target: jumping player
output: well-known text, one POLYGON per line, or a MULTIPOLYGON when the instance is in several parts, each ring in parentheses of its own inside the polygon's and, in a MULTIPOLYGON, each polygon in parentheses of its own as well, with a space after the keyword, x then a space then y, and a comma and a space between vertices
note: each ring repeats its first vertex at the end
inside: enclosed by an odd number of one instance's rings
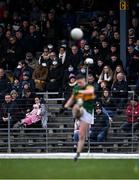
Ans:
POLYGON ((68 108, 72 106, 72 110, 73 116, 75 119, 80 119, 79 137, 79 141, 77 147, 77 152, 75 157, 74 158, 75 162, 78 159, 83 148, 85 142, 85 138, 88 131, 89 126, 92 122, 94 117, 92 116, 92 112, 94 108, 94 104, 93 100, 95 99, 95 95, 93 86, 87 84, 85 77, 82 75, 77 75, 76 80, 77 81, 77 85, 74 86, 71 96, 66 103, 65 102, 64 108, 68 108))

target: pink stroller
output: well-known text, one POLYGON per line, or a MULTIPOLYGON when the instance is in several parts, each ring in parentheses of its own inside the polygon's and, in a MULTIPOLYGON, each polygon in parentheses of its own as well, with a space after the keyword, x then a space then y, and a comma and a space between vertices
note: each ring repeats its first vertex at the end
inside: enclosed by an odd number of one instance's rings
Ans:
POLYGON ((41 110, 40 105, 36 104, 33 105, 33 110, 31 112, 27 113, 25 118, 21 120, 21 124, 27 126, 25 125, 30 125, 37 122, 41 120, 41 115, 40 117, 41 110))

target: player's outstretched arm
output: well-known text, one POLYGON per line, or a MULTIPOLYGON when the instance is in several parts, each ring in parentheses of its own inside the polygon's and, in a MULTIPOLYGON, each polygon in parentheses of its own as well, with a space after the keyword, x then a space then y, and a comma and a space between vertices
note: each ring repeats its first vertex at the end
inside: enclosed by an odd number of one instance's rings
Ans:
POLYGON ((68 108, 71 107, 74 102, 74 95, 72 94, 71 96, 66 103, 65 102, 64 108, 68 108))

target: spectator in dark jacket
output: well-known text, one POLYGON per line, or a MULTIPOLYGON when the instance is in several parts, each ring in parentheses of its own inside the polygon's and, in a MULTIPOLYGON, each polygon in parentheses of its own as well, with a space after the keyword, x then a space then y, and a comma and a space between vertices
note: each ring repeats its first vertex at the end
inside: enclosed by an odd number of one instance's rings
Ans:
POLYGON ((120 40, 120 35, 118 31, 117 31, 113 33, 113 39, 112 37, 111 42, 117 45, 118 46, 119 46, 120 40))
POLYGON ((61 46, 59 50, 59 55, 58 55, 62 65, 64 71, 66 71, 68 67, 69 63, 68 54, 66 48, 67 47, 61 46))
POLYGON ((70 53, 68 58, 69 58, 68 64, 69 64, 70 66, 71 64, 74 69, 75 70, 76 70, 80 67, 78 66, 83 63, 83 58, 80 52, 79 51, 77 46, 73 45, 71 48, 71 53, 70 53))
POLYGON ((61 37, 61 31, 62 27, 60 26, 60 22, 58 20, 55 16, 55 13, 53 12, 49 12, 48 15, 45 25, 44 32, 45 36, 44 37, 44 41, 46 44, 51 43, 55 45, 57 41, 59 38, 60 35, 61 37))
POLYGON ((128 91, 128 84, 126 80, 125 79, 125 75, 122 73, 118 73, 117 75, 117 79, 114 84, 113 84, 111 89, 113 98, 114 98, 114 102, 117 106, 118 110, 117 108, 118 111, 120 108, 123 108, 127 101, 128 91))
POLYGON ((17 91, 19 94, 19 88, 20 84, 18 79, 14 78, 16 79, 13 79, 13 81, 11 85, 11 89, 17 91))
POLYGON ((15 34, 16 38, 17 38, 17 42, 22 49, 23 53, 25 52, 25 45, 26 47, 25 40, 23 34, 24 33, 20 30, 17 30, 15 34))
POLYGON ((102 59, 102 57, 99 46, 95 46, 93 49, 93 58, 96 63, 99 58, 100 60, 100 56, 102 59))
POLYGON ((116 66, 121 65, 122 67, 122 60, 121 62, 118 58, 118 55, 114 53, 113 54, 112 53, 109 61, 109 64, 112 70, 115 71, 116 67, 116 66))
POLYGON ((35 95, 29 87, 28 88, 24 88, 22 93, 21 100, 21 104, 22 108, 21 106, 23 114, 27 114, 26 113, 31 111, 33 103, 34 103, 34 99, 35 95))
POLYGON ((90 136, 93 141, 102 142, 106 140, 107 134, 109 127, 109 119, 107 114, 102 111, 102 108, 100 104, 98 103, 96 106, 96 110, 95 114, 94 123, 91 129, 91 136, 90 136))
POLYGON ((37 32, 36 27, 35 25, 30 25, 29 28, 29 32, 25 38, 26 48, 26 52, 32 52, 34 55, 36 51, 41 51, 42 47, 42 43, 40 34, 37 32))
POLYGON ((87 80, 88 80, 88 84, 92 85, 94 88, 96 93, 99 89, 99 85, 96 81, 95 79, 95 75, 90 72, 88 75, 87 80))
POLYGON ((102 59, 100 58, 98 59, 97 60, 96 65, 94 69, 94 73, 96 78, 98 79, 103 69, 104 65, 104 63, 102 59))
POLYGON ((16 116, 18 112, 19 108, 18 109, 18 104, 14 101, 12 101, 12 98, 10 94, 6 94, 5 97, 5 99, 3 103, 2 103, 0 115, 0 122, 1 120, 0 125, 0 127, 6 127, 4 128, 8 127, 8 112, 10 115, 10 127, 13 127, 14 123, 16 123, 17 119, 17 116, 16 116))
POLYGON ((22 61, 19 61, 17 66, 14 71, 13 75, 15 76, 13 77, 21 81, 22 79, 23 81, 23 73, 25 73, 29 74, 30 78, 32 75, 33 69, 27 65, 27 64, 24 60, 20 60, 22 61))
POLYGON ((16 66, 17 65, 19 60, 23 58, 23 53, 22 49, 18 43, 16 38, 15 36, 11 36, 9 40, 9 42, 7 46, 5 47, 6 49, 5 48, 6 53, 5 51, 6 55, 6 62, 9 70, 14 70, 16 66))
POLYGON ((127 62, 128 74, 130 80, 134 82, 137 78, 137 74, 139 73, 139 51, 138 51, 133 47, 135 46, 128 46, 127 62))
POLYGON ((21 93, 22 91, 22 90, 25 84, 29 84, 28 85, 34 93, 35 91, 35 83, 33 79, 31 78, 29 73, 28 72, 24 72, 23 75, 23 80, 20 81, 19 90, 21 93))
POLYGON ((46 90, 52 92, 56 92, 60 90, 61 88, 62 90, 62 86, 63 74, 62 68, 61 66, 57 60, 53 60, 49 70, 46 82, 46 90))

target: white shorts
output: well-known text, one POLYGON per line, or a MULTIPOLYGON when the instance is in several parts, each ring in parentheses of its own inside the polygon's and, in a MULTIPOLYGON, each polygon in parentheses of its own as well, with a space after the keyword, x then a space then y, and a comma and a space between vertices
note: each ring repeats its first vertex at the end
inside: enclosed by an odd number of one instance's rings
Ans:
POLYGON ((92 114, 91 114, 84 109, 83 108, 83 113, 81 117, 80 116, 80 120, 89 124, 94 124, 94 113, 92 110, 92 114))

